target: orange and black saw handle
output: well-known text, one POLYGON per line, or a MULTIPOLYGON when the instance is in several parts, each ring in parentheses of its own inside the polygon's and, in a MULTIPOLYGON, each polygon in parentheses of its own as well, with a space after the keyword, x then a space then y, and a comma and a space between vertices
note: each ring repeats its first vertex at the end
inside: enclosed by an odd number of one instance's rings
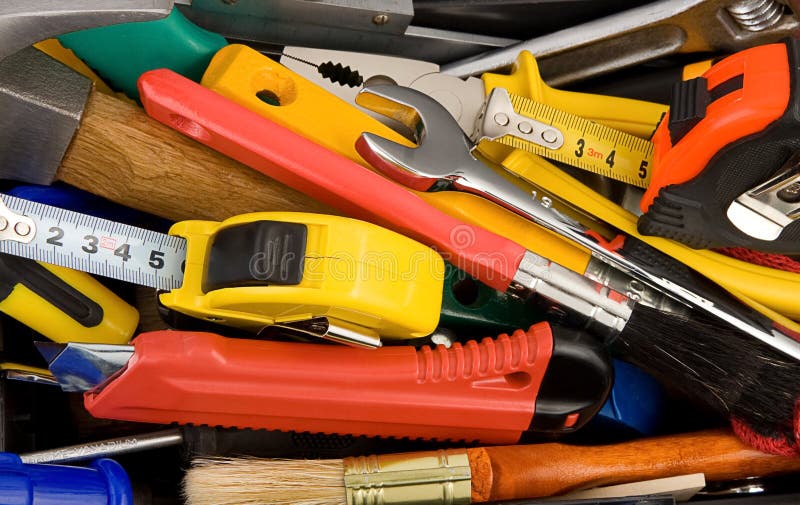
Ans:
POLYGON ((388 346, 373 350, 336 346, 227 338, 209 333, 162 331, 141 334, 133 342, 134 352, 124 369, 96 390, 85 392, 85 408, 96 417, 165 424, 174 423, 260 429, 301 431, 374 436, 462 440, 501 444, 515 443, 525 431, 570 432, 582 426, 602 407, 612 383, 612 366, 604 348, 586 333, 538 323, 528 330, 444 348, 388 346))
POLYGON ((800 254, 800 219, 787 224, 773 240, 765 240, 744 232, 732 223, 726 212, 735 199, 771 179, 800 147, 800 42, 793 38, 783 42, 761 46, 739 52, 716 63, 700 77, 676 83, 669 112, 662 120, 653 137, 654 149, 653 176, 641 203, 642 215, 637 225, 640 233, 670 238, 695 248, 743 247, 768 252, 787 254, 800 254))

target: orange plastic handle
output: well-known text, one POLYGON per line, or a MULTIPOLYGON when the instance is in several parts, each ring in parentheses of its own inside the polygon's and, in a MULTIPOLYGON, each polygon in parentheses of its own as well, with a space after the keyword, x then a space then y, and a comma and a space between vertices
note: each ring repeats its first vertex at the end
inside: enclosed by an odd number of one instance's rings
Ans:
POLYGON ((415 349, 410 346, 384 347, 376 350, 358 349, 341 346, 234 339, 208 333, 161 331, 141 334, 133 342, 135 351, 126 368, 98 392, 85 393, 85 408, 96 417, 166 424, 174 422, 245 428, 304 431, 360 435, 463 440, 502 444, 516 442, 532 421, 536 399, 553 351, 553 337, 548 323, 539 323, 526 332, 518 329, 513 335, 445 347, 415 349))
POLYGON ((653 137, 654 155, 652 179, 641 201, 641 210, 646 212, 661 189, 667 186, 689 181, 703 171, 717 153, 728 145, 761 131, 781 116, 786 110, 790 97, 790 77, 786 44, 780 43, 761 46, 741 51, 718 62, 703 74, 709 91, 738 76, 742 76, 742 86, 709 104, 704 118, 673 146, 669 130, 669 114, 662 120, 653 137))

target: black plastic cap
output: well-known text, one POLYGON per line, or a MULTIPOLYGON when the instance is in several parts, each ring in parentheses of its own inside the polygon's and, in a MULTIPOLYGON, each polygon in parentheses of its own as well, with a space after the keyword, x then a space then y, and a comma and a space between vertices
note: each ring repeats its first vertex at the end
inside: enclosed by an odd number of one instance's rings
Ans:
POLYGON ((551 325, 553 333, 553 353, 539 391, 535 406, 535 411, 529 430, 536 432, 568 432, 576 430, 585 424, 602 408, 610 393, 613 382, 613 365, 610 357, 604 346, 597 340, 586 332, 551 325))
POLYGON ((707 88, 707 81, 703 76, 685 81, 680 81, 674 84, 669 112, 669 121, 668 126, 671 142, 674 146, 705 117, 707 107, 711 102, 711 98, 707 88))
POLYGON ((203 285, 204 292, 233 287, 279 285, 297 285, 302 281, 307 235, 307 228, 304 224, 272 221, 257 221, 228 227, 218 232, 213 239, 203 285))

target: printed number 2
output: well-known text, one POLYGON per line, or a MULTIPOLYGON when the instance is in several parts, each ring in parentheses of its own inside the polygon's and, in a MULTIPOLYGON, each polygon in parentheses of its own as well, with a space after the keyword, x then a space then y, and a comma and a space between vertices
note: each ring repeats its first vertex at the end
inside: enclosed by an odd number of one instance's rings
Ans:
POLYGON ((583 156, 584 153, 585 141, 583 138, 579 138, 577 142, 578 149, 575 150, 575 156, 579 158, 583 156))
POLYGON ((55 234, 51 237, 47 238, 46 243, 57 246, 63 246, 63 243, 59 240, 64 237, 64 230, 58 227, 51 227, 48 231, 55 234))

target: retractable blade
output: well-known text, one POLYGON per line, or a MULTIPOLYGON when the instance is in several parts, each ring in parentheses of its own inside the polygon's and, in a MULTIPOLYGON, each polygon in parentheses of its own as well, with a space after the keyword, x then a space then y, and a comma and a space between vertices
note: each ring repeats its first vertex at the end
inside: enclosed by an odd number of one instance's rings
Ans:
POLYGON ((163 290, 177 289, 182 285, 187 245, 185 238, 165 234, 96 217, 14 197, 0 193, 0 252, 22 257, 163 290))

